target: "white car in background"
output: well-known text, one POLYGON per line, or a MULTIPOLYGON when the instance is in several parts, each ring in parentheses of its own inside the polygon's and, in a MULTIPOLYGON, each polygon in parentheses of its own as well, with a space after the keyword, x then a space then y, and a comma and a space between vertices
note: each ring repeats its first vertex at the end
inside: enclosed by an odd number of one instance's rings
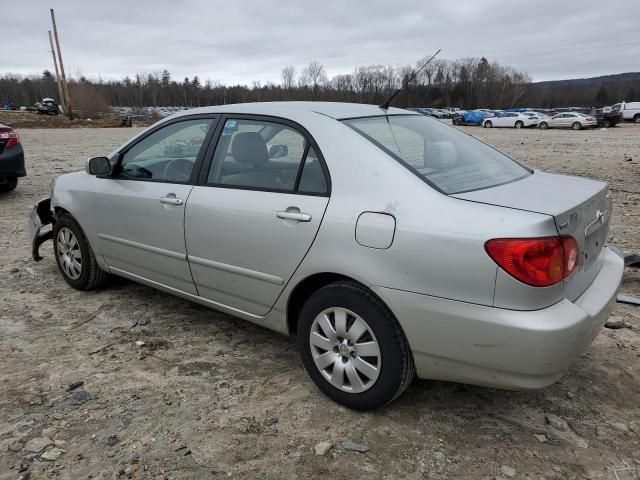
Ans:
POLYGON ((548 118, 544 119, 539 122, 539 128, 543 129, 552 128, 571 128, 575 130, 580 130, 586 127, 593 127, 597 126, 597 121, 595 117, 576 112, 562 112, 548 118))
POLYGON ((523 112, 520 112, 524 115, 529 116, 535 116, 539 121, 545 118, 548 118, 548 115, 544 113, 540 112, 532 111, 527 111, 523 112))
POLYGON ((504 112, 498 116, 485 119, 483 123, 483 127, 488 128, 499 127, 520 128, 537 126, 539 121, 538 117, 534 115, 528 115, 518 112, 504 112))

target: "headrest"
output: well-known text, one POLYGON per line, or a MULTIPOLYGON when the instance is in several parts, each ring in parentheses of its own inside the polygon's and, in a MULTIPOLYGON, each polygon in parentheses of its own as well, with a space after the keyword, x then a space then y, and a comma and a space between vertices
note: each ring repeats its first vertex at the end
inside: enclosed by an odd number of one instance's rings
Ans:
POLYGON ((265 164, 269 159, 269 157, 266 143, 260 134, 256 132, 243 132, 236 134, 232 142, 231 151, 233 158, 238 162, 246 166, 253 164, 265 164))

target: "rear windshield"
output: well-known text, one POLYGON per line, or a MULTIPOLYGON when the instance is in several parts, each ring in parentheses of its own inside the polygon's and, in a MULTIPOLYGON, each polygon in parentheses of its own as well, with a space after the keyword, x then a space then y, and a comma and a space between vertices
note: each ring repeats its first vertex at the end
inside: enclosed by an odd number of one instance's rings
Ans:
POLYGON ((422 116, 410 115, 397 115, 393 116, 366 117, 342 121, 400 162, 432 186, 446 194, 452 194, 487 188, 511 182, 529 175, 530 171, 504 154, 463 132, 434 119, 422 116))

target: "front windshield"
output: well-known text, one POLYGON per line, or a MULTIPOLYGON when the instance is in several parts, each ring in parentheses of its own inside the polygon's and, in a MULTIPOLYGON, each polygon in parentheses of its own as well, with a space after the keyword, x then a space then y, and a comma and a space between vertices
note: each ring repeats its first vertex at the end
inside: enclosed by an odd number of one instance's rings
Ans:
POLYGON ((502 153, 457 129, 429 117, 410 115, 366 117, 342 121, 418 175, 418 176, 443 193, 452 194, 487 188, 515 181, 531 174, 529 170, 502 153))

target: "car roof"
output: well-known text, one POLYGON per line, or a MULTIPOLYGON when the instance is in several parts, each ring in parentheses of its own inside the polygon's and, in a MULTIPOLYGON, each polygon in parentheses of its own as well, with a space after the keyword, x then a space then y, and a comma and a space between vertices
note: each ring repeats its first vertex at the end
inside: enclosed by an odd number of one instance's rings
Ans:
POLYGON ((420 115, 413 111, 392 107, 384 109, 377 105, 334 102, 288 101, 280 102, 260 102, 231 104, 196 108, 180 112, 184 114, 213 113, 227 113, 284 116, 288 113, 304 111, 316 113, 339 120, 341 119, 387 115, 420 115))

